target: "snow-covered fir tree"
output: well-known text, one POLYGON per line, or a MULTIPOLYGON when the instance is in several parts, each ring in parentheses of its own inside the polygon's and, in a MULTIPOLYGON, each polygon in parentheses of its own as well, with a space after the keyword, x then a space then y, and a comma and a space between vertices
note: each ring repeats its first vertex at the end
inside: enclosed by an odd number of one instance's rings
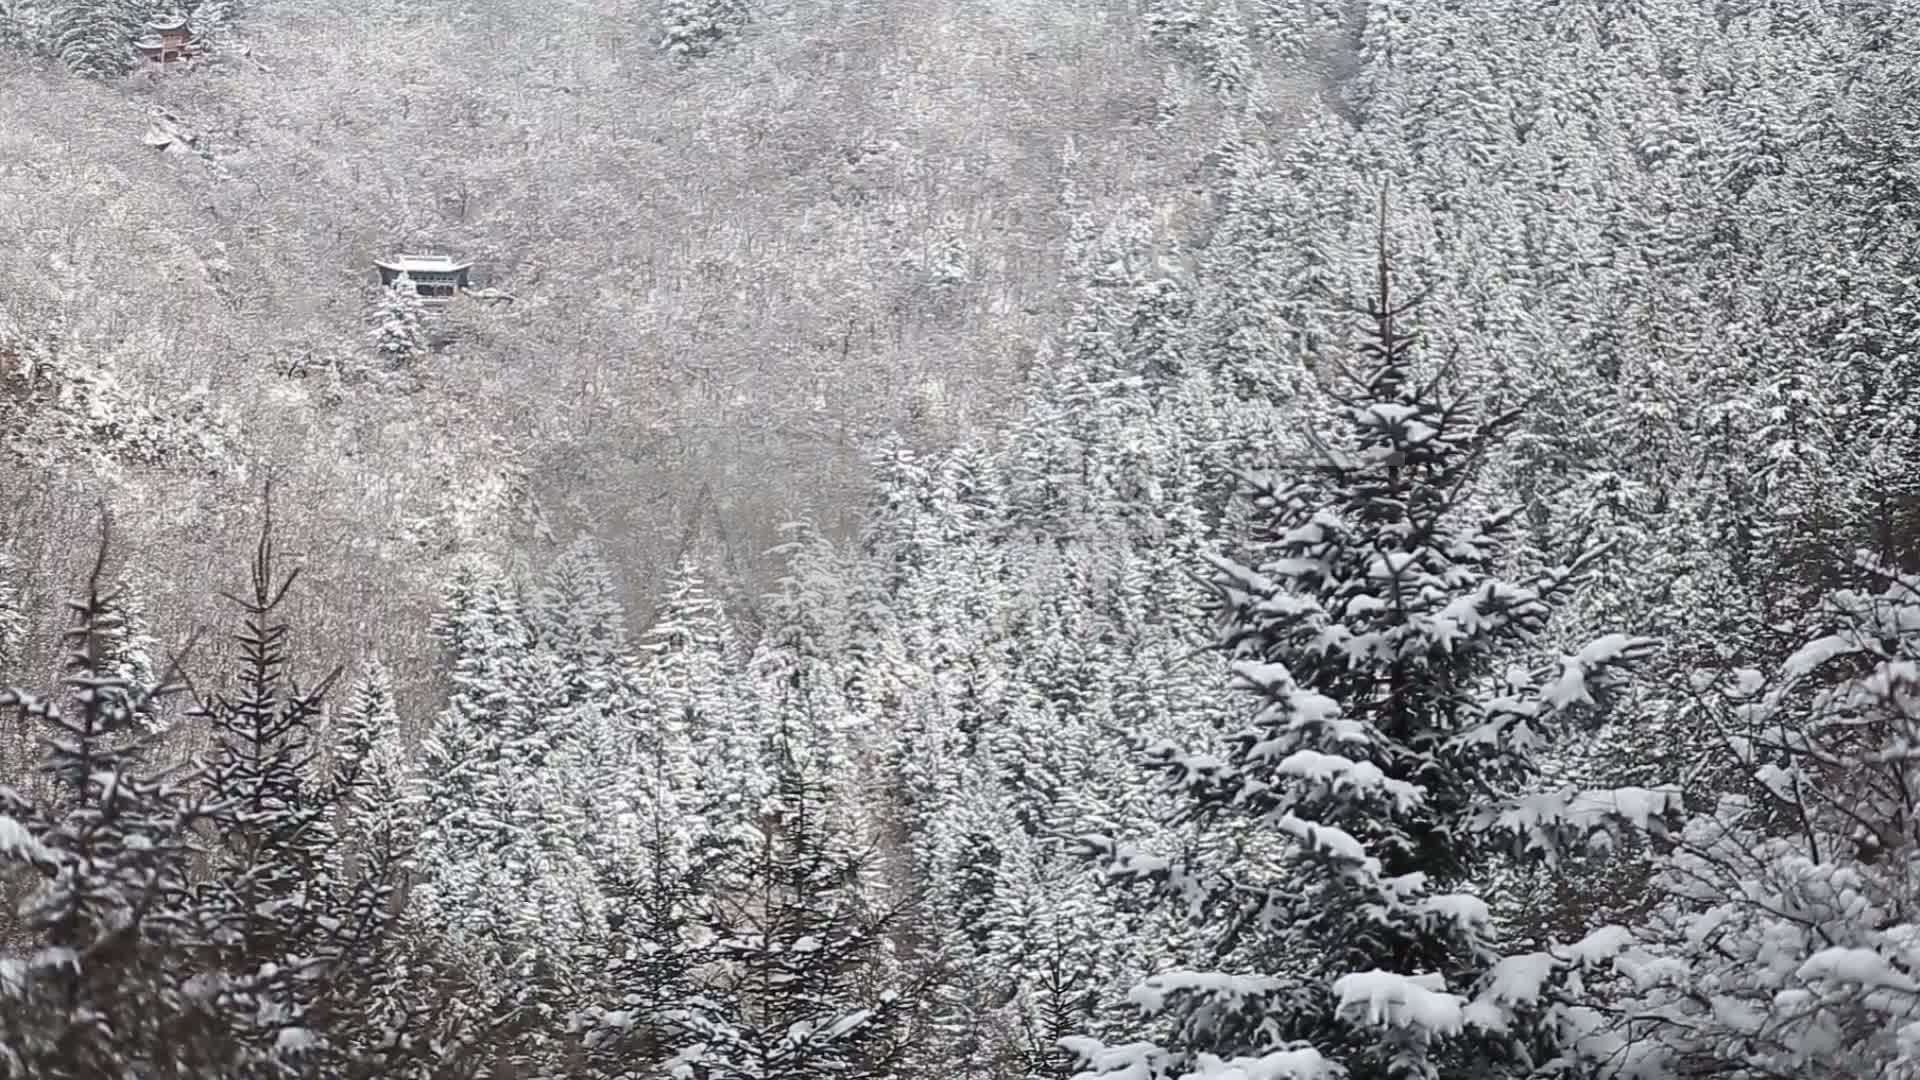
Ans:
POLYGON ((408 371, 416 367, 429 353, 428 337, 424 323, 425 307, 409 277, 403 272, 382 292, 371 318, 371 340, 373 348, 385 369, 391 371, 408 371))
POLYGON ((132 68, 134 59, 132 43, 140 34, 149 12, 139 0, 59 0, 54 5, 49 27, 50 37, 49 51, 69 70, 78 75, 105 79, 123 75, 132 68))
POLYGON ((0 0, 0 47, 14 48, 30 52, 43 52, 49 44, 49 18, 52 7, 44 0, 0 0))
POLYGON ((1419 371, 1392 294, 1383 205, 1371 330, 1346 385, 1330 391, 1340 407, 1315 456, 1284 474, 1247 476, 1257 528, 1246 556, 1214 559, 1226 651, 1238 685, 1258 702, 1252 722, 1215 754, 1161 744, 1150 757, 1180 795, 1172 817, 1214 828, 1246 827, 1235 860, 1165 859, 1098 834, 1085 841, 1112 876, 1148 887, 1214 930, 1213 967, 1162 972, 1137 987, 1132 998, 1160 1026, 1136 1043, 1077 1042, 1095 1076, 1481 1077, 1552 1069, 1575 1022, 1552 988, 1582 953, 1503 956, 1490 908, 1474 891, 1489 867, 1516 857, 1546 855, 1619 817, 1641 825, 1677 798, 1648 792, 1534 791, 1538 755, 1577 718, 1605 706, 1620 677, 1652 643, 1616 632, 1554 662, 1535 647, 1550 614, 1587 576, 1593 552, 1518 581, 1504 577, 1517 539, 1512 510, 1489 508, 1474 487, 1477 462, 1517 415, 1483 413, 1478 401, 1419 371))
POLYGON ((915 1004, 910 986, 869 984, 882 959, 895 912, 876 903, 867 890, 872 854, 864 837, 850 836, 832 819, 821 781, 784 732, 769 745, 777 786, 756 823, 756 836, 723 868, 721 885, 706 898, 699 916, 711 936, 711 981, 705 991, 666 1015, 675 1051, 668 1072, 691 1071, 714 1080, 815 1080, 887 1077, 901 1068, 908 1015, 915 1004))
POLYGON ((24 650, 29 620, 16 579, 17 567, 4 553, 0 553, 0 681, 13 678, 24 659, 24 650))
POLYGON ((716 891, 735 883, 724 876, 745 849, 744 837, 708 826, 709 818, 725 821, 724 807, 703 806, 700 791, 672 787, 676 772, 665 763, 665 749, 656 745, 643 767, 643 790, 613 836, 618 842, 598 863, 597 884, 606 897, 605 932, 584 947, 580 959, 595 985, 572 1018, 585 1066, 593 1076, 622 1077, 663 1063, 679 1050, 680 1011, 705 994, 705 975, 714 961, 713 940, 702 914, 716 891))
POLYGON ((0 705, 43 732, 45 789, 37 798, 0 788, 0 861, 23 886, 0 965, 0 1075, 61 1080, 128 1074, 167 1078, 229 1074, 237 1048, 224 1036, 228 1010, 252 1011, 244 992, 222 999, 186 982, 183 961, 208 947, 205 928, 186 898, 203 804, 144 757, 152 741, 136 718, 145 702, 179 688, 159 683, 133 685, 107 665, 104 655, 114 608, 97 563, 67 634, 66 706, 17 688, 0 689, 0 705))
POLYGON ((737 35, 751 17, 745 0, 663 0, 661 19, 664 30, 660 46, 678 58, 689 60, 706 56, 720 48, 737 35))
POLYGON ((293 579, 277 578, 270 516, 252 561, 250 589, 243 594, 237 679, 231 693, 220 693, 195 709, 211 729, 215 752, 207 769, 211 824, 218 839, 210 877, 197 891, 197 904, 208 923, 217 967, 258 999, 258 1014, 234 1016, 245 1027, 241 1044, 285 1047, 285 1060, 254 1066, 235 1061, 236 1074, 250 1074, 252 1068, 299 1070, 302 1057, 322 1050, 308 1016, 314 993, 324 987, 334 960, 330 930, 341 885, 330 877, 331 850, 338 842, 327 807, 311 789, 307 766, 315 750, 314 733, 331 677, 304 692, 293 685, 289 665, 289 629, 274 614, 293 579))

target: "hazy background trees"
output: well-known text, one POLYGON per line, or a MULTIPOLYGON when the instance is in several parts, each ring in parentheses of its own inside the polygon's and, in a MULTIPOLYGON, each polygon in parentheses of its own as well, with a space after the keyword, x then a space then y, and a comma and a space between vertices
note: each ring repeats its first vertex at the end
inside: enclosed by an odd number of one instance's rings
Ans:
MULTIPOLYGON (((807 515, 836 533, 851 523, 871 437, 909 418, 916 441, 938 443, 997 409, 1066 312, 1060 283, 1075 215, 1097 222, 1133 201, 1172 237, 1192 235, 1204 202, 1195 165, 1224 114, 1186 65, 1141 36, 1125 5, 805 3, 757 5, 726 45, 692 63, 660 47, 667 11, 648 3, 446 9, 351 3, 251 5, 204 60, 154 79, 81 81, 29 53, 7 52, 0 180, 0 341, 37 401, 68 400, 68 410, 33 409, 35 426, 69 415, 119 425, 136 444, 81 467, 67 482, 10 470, 9 501, 72 483, 95 483, 134 534, 205 565, 234 532, 221 510, 266 471, 316 515, 292 549, 367 625, 318 627, 327 641, 371 643, 371 625, 418 624, 450 552, 472 548, 502 555, 586 531, 602 538, 641 607, 709 490, 739 562, 763 569, 777 522, 807 515), (414 394, 365 378, 372 258, 420 248, 475 260, 477 281, 514 297, 498 306, 456 305, 414 394), (157 109, 197 136, 185 153, 157 152, 139 141, 157 109), (1171 89, 1185 104, 1155 119, 1171 89)), ((199 617, 203 578, 162 583, 154 603, 199 617)), ((73 562, 15 550, 30 583, 61 579, 73 562)), ((80 525, 48 522, 8 538, 14 550, 80 525)), ((1311 82, 1302 76, 1271 95, 1295 101, 1311 82)), ((403 658, 395 673, 407 698, 418 676, 403 658)))

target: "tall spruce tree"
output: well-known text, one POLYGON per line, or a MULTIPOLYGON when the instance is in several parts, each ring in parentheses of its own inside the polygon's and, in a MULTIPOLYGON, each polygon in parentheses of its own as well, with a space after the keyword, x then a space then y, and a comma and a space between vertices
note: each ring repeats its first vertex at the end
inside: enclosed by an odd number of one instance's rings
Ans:
POLYGON ((234 689, 200 702, 195 711, 212 732, 213 752, 204 769, 212 872, 194 890, 195 913, 210 948, 198 961, 226 983, 225 997, 246 1003, 225 1010, 236 1052, 225 1076, 332 1076, 366 1069, 398 1071, 421 1058, 421 1017, 391 1006, 397 989, 384 963, 399 959, 392 897, 407 860, 400 816, 408 809, 400 783, 391 693, 377 664, 357 690, 342 722, 330 734, 321 731, 326 695, 340 674, 337 669, 306 689, 291 676, 291 631, 278 613, 298 573, 279 574, 269 488, 267 512, 250 567, 248 591, 232 598, 242 611, 234 689))
POLYGON ((201 806, 178 782, 145 761, 151 737, 136 718, 152 699, 177 690, 170 675, 144 685, 131 684, 108 660, 109 643, 121 629, 113 597, 102 589, 107 548, 104 528, 98 559, 67 635, 66 707, 18 689, 0 687, 0 707, 39 729, 45 750, 41 771, 47 782, 37 799, 10 788, 0 789, 0 881, 23 872, 27 883, 0 955, 0 1078, 62 1080, 134 1075, 169 1080, 227 1074, 235 1049, 225 1033, 226 1010, 248 1005, 211 982, 188 983, 191 961, 206 945, 202 927, 187 897, 201 806))
POLYGON ((724 874, 744 850, 740 838, 712 829, 708 818, 726 818, 701 805, 698 790, 675 790, 671 785, 676 771, 666 766, 664 748, 654 746, 648 763, 635 762, 644 787, 620 832, 620 843, 597 865, 597 884, 606 896, 605 934, 589 943, 579 961, 593 984, 590 998, 574 1012, 571 1026, 580 1034, 582 1065, 593 1076, 619 1077, 657 1066, 675 1052, 678 1011, 703 994, 702 972, 717 959, 702 916, 724 874))
POLYGON ((424 306, 411 280, 403 273, 382 292, 372 316, 370 337, 374 350, 388 371, 407 371, 419 364, 429 353, 428 337, 424 323, 424 306))
POLYGON ((390 676, 385 666, 374 660, 352 688, 331 747, 325 799, 342 819, 337 827, 341 840, 329 853, 327 878, 344 883, 331 933, 336 960, 332 976, 313 1011, 326 1020, 332 1037, 315 1070, 319 1075, 413 1078, 429 1075, 435 1066, 451 1060, 443 1017, 436 1016, 430 990, 443 976, 403 930, 400 915, 405 903, 405 883, 412 870, 418 829, 390 676))
POLYGON ((744 0, 665 0, 661 14, 664 30, 660 46, 681 60, 693 60, 715 52, 736 36, 749 20, 750 12, 744 0))
POLYGON ((134 59, 132 43, 140 31, 146 13, 136 0, 59 0, 50 21, 51 52, 68 69, 78 75, 104 79, 123 75, 131 69, 134 59))
POLYGON ((677 1048, 668 1071, 719 1080, 877 1080, 899 1068, 910 997, 898 986, 866 986, 881 959, 893 913, 876 908, 865 887, 872 859, 862 841, 847 836, 830 820, 827 790, 783 730, 770 747, 777 786, 758 821, 757 836, 723 869, 723 878, 702 904, 701 918, 711 936, 712 976, 707 990, 666 1016, 677 1048))
POLYGON ((201 908, 213 926, 219 968, 272 1004, 256 1018, 263 1030, 250 1032, 247 1041, 272 1043, 289 1031, 288 1045, 309 1048, 306 1014, 311 992, 322 984, 327 967, 326 921, 336 883, 327 879, 329 856, 337 839, 326 807, 307 784, 316 727, 332 675, 310 690, 300 690, 289 674, 289 629, 274 616, 295 575, 276 581, 270 511, 251 565, 250 590, 236 601, 243 611, 235 692, 216 695, 195 709, 210 727, 215 750, 207 771, 216 843, 213 874, 199 889, 201 908))
POLYGON ((17 582, 17 569, 14 563, 4 552, 0 552, 0 685, 15 675, 24 659, 23 651, 26 643, 28 621, 17 582))
POLYGON ((1164 1024, 1155 1038, 1127 1045, 1080 1041, 1095 1076, 1433 1078, 1527 1076, 1554 1064, 1569 1021, 1550 985, 1581 954, 1502 956, 1487 904, 1473 892, 1487 869, 1513 857, 1550 854, 1620 816, 1643 821, 1675 798, 1661 793, 1536 792, 1537 755, 1574 719, 1605 706, 1622 673, 1648 653, 1652 643, 1617 633, 1544 665, 1536 643, 1550 615, 1588 576, 1595 551, 1527 580, 1504 580, 1517 539, 1512 510, 1486 510, 1474 485, 1484 454, 1517 414, 1483 415, 1475 399, 1419 375, 1392 291, 1383 195, 1376 280, 1360 367, 1333 390, 1337 426, 1290 476, 1245 476, 1256 513, 1252 546, 1243 559, 1213 558, 1224 649, 1238 683, 1259 702, 1251 723, 1218 755, 1158 746, 1151 758, 1184 796, 1171 819, 1243 833, 1239 860, 1177 860, 1134 852, 1102 835, 1087 840, 1110 876, 1148 886, 1213 927, 1217 970, 1175 971, 1150 978, 1133 997, 1164 1024))

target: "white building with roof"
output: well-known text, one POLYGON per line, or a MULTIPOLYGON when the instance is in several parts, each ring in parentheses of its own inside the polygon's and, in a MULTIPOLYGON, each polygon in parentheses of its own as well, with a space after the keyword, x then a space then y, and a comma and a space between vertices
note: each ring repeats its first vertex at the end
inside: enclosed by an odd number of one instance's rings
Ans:
POLYGON ((450 256, 433 254, 403 254, 387 260, 375 260, 382 287, 389 287, 403 276, 411 283, 416 294, 430 305, 444 305, 453 295, 468 288, 471 262, 457 261, 450 256))

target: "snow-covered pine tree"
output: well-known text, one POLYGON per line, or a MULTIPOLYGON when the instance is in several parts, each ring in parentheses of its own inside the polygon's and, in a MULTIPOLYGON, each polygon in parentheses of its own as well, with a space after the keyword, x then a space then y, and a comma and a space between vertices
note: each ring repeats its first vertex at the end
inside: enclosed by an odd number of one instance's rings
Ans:
POLYGON ((526 616, 540 644, 554 652, 566 674, 569 695, 564 705, 592 698, 603 710, 613 711, 616 704, 630 705, 634 689, 631 683, 634 661, 628 642, 624 612, 610 571, 590 538, 581 538, 560 555, 530 599, 526 616))
POLYGON ((828 689, 845 705, 841 671, 847 660, 845 649, 850 598, 841 557, 831 542, 809 523, 791 523, 782 527, 786 540, 770 554, 784 560, 784 572, 777 592, 767 600, 766 629, 758 645, 753 666, 764 680, 828 689))
POLYGON ((668 767, 676 771, 675 788, 704 791, 703 805, 743 825, 770 787, 763 764, 759 710, 731 622, 689 550, 668 575, 654 621, 640 641, 640 650, 647 662, 641 681, 654 719, 655 740, 666 749, 668 767))
POLYGON ((297 573, 276 581, 270 512, 251 564, 250 591, 236 601, 244 616, 237 638, 239 661, 234 695, 221 693, 199 704, 195 712, 210 728, 215 751, 206 771, 223 852, 208 888, 223 901, 230 924, 221 936, 237 962, 252 966, 267 958, 307 951, 314 927, 295 924, 311 917, 295 897, 319 878, 331 837, 317 799, 308 791, 305 773, 314 749, 314 732, 332 676, 304 692, 292 682, 289 671, 289 628, 274 614, 297 573))
POLYGON ((4 685, 18 674, 19 666, 23 663, 28 622, 17 583, 17 567, 9 556, 0 551, 0 685, 4 685))
POLYGON ((390 677, 385 665, 373 660, 353 687, 336 729, 323 801, 335 812, 340 842, 331 849, 326 878, 343 884, 330 930, 333 971, 313 1011, 327 1018, 328 1042, 312 1068, 319 1076, 364 1075, 416 1080, 450 1059, 443 1017, 436 1016, 431 989, 444 981, 425 953, 404 933, 399 914, 405 900, 403 885, 411 871, 418 827, 390 677))
POLYGON ((939 288, 953 288, 964 284, 971 278, 971 254, 966 243, 964 222, 958 214, 949 212, 939 222, 924 263, 924 270, 928 283, 939 288))
POLYGON ((863 842, 836 829, 828 814, 831 801, 810 763, 799 759, 784 732, 774 740, 776 788, 757 823, 757 837, 723 869, 725 881, 707 897, 700 916, 713 938, 714 967, 707 992, 667 1015, 676 1051, 669 1068, 716 1080, 881 1080, 899 1068, 906 1015, 915 995, 896 985, 876 989, 863 985, 881 958, 894 912, 876 909, 863 887, 871 859, 863 842))
POLYGON ((643 778, 642 805, 620 831, 621 842, 597 867, 598 886, 606 896, 606 933, 586 948, 580 964, 594 981, 593 999, 574 1012, 571 1026, 581 1035, 583 1066, 592 1076, 621 1077, 658 1065, 675 1050, 673 1015, 703 993, 702 971, 717 959, 701 918, 722 876, 744 850, 740 837, 711 829, 698 790, 674 790, 662 747, 655 747, 643 778))
POLYGON ((132 42, 141 32, 145 13, 135 0, 57 0, 51 22, 51 52, 69 71, 82 76, 105 79, 126 74, 134 64, 132 42))
POLYGON ((664 0, 661 16, 665 30, 660 46, 677 58, 691 60, 709 55, 735 37, 751 16, 745 0, 664 0))
POLYGON ((1526 581, 1503 580, 1516 539, 1512 510, 1485 510, 1474 487, 1479 461, 1516 415, 1482 415, 1478 402, 1437 378, 1421 382, 1391 289, 1382 197, 1376 287, 1360 369, 1334 390, 1338 427, 1291 477, 1246 476, 1257 513, 1252 548, 1242 560, 1215 557, 1223 637, 1237 682, 1260 701, 1253 721, 1218 755, 1157 746, 1151 757, 1184 797, 1170 817, 1214 830, 1242 829, 1241 858, 1225 862, 1145 856, 1100 835, 1086 840, 1110 876, 1143 885, 1204 920, 1216 932, 1214 968, 1165 972, 1139 986, 1133 999, 1162 1024, 1155 1037, 1126 1045, 1078 1041, 1094 1076, 1356 1078, 1395 1080, 1538 1075, 1560 1056, 1570 1022, 1550 986, 1581 954, 1502 956, 1487 904, 1473 892, 1488 867, 1514 857, 1549 853, 1620 817, 1642 821, 1678 801, 1672 794, 1535 792, 1536 755, 1574 718, 1605 706, 1621 675, 1650 651, 1650 641, 1613 633, 1554 663, 1538 664, 1536 635, 1591 569, 1593 551, 1526 581))
POLYGON ((1145 6, 1142 19, 1150 38, 1166 45, 1180 47, 1189 45, 1205 21, 1205 15, 1199 0, 1151 0, 1145 6))
MULTIPOLYGON (((130 686, 156 686, 159 672, 155 657, 161 646, 153 636, 146 617, 139 574, 129 569, 122 572, 102 600, 108 607, 98 621, 99 647, 102 665, 130 686)), ((157 731, 167 723, 162 711, 174 694, 144 699, 138 710, 138 718, 145 727, 157 731)), ((0 613, 0 633, 4 632, 6 617, 0 613)))
POLYGON ((391 895, 405 862, 390 816, 404 811, 392 747, 374 755, 396 733, 390 692, 379 667, 357 690, 331 753, 321 746, 318 728, 337 670, 311 688, 301 689, 290 673, 290 630, 277 613, 298 573, 278 574, 270 501, 250 569, 250 589, 234 599, 243 612, 234 692, 203 701, 195 712, 208 721, 215 750, 205 772, 213 832, 212 873, 195 891, 199 917, 211 936, 211 961, 253 1008, 231 1013, 236 1040, 259 1055, 257 1064, 235 1063, 233 1075, 331 1075, 350 1066, 397 1062, 413 1027, 391 1011, 359 1011, 388 976, 374 963, 393 954, 391 895), (369 846, 350 864, 342 832, 356 828, 369 846), (311 764, 325 754, 331 775, 317 775, 311 764))
POLYGON ((179 786, 142 762, 149 738, 136 717, 147 701, 174 691, 170 674, 156 683, 133 685, 111 668, 105 656, 115 605, 101 589, 107 550, 104 531, 100 551, 84 597, 73 605, 76 623, 66 634, 68 708, 17 689, 0 688, 0 707, 42 730, 47 791, 37 800, 11 788, 0 790, 0 878, 27 881, 0 957, 0 1077, 63 1080, 135 1075, 163 1080, 226 1074, 235 1050, 225 1035, 224 1006, 193 981, 194 957, 205 945, 195 913, 185 904, 199 807, 179 786))
POLYGON ((0 47, 14 48, 36 53, 46 48, 48 43, 48 5, 42 0, 0 0, 0 47))
POLYGON ((402 273, 382 292, 371 319, 371 337, 373 348, 387 371, 411 371, 429 354, 428 336, 424 324, 424 305, 407 275, 402 273))
POLYGON ((1247 87, 1253 68, 1247 32, 1240 15, 1238 0, 1220 0, 1208 15, 1199 36, 1199 47, 1203 77, 1208 87, 1223 98, 1232 99, 1247 87))
POLYGON ((232 30, 241 10, 241 3, 237 0, 196 0, 187 13, 194 38, 193 44, 196 56, 203 56, 208 52, 216 49, 232 30))
POLYGON ((434 936, 441 961, 455 979, 455 1001, 462 1018, 485 1033, 482 1050, 498 1068, 530 1068, 547 1050, 547 1036, 558 1031, 556 994, 563 988, 557 972, 588 923, 592 892, 589 870, 564 826, 571 818, 559 810, 579 795, 554 766, 564 759, 580 725, 580 706, 567 707, 567 673, 550 650, 541 648, 509 581, 481 568, 468 568, 457 577, 438 632, 453 656, 453 697, 427 734, 419 762, 417 876, 408 915, 417 930, 434 936))

